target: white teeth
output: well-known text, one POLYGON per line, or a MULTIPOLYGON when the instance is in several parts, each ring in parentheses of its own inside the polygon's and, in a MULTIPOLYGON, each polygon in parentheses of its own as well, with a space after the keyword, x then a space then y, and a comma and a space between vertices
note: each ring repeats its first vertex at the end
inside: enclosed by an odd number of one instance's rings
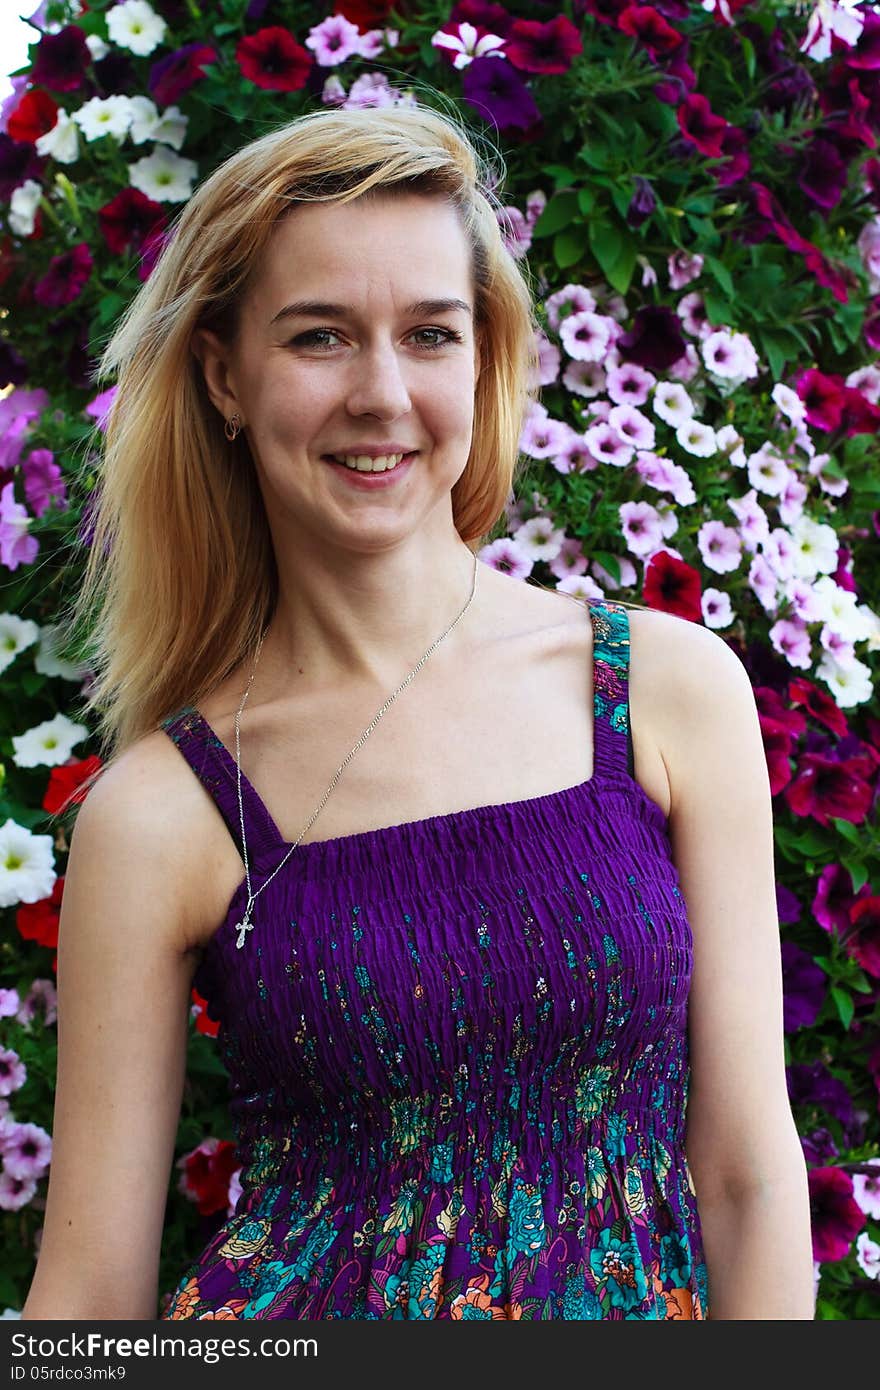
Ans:
POLYGON ((371 472, 387 471, 395 467, 403 458, 404 454, 399 453, 386 456, 381 456, 375 459, 365 455, 358 456, 352 455, 341 456, 337 455, 333 456, 335 460, 356 471, 371 472))

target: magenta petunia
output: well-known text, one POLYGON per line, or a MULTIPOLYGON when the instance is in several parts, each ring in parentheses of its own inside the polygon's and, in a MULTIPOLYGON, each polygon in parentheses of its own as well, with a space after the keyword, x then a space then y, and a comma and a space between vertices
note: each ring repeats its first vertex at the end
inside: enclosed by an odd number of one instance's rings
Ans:
POLYGON ((62 307, 76 300, 82 292, 90 277, 93 265, 93 258, 86 242, 81 242, 68 251, 52 258, 47 272, 39 279, 34 287, 34 298, 38 303, 51 308, 62 307))
POLYGON ((304 87, 313 66, 313 59, 308 50, 299 44, 290 31, 280 26, 272 26, 240 39, 236 49, 236 59, 243 76, 265 90, 288 91, 299 90, 304 87))
POLYGON ((478 29, 505 38, 515 21, 514 17, 501 4, 493 3, 493 0, 459 0, 450 13, 448 23, 456 26, 468 22, 478 29))
POLYGON ((840 425, 845 401, 845 387, 841 376, 826 374, 814 368, 809 368, 800 374, 795 384, 797 395, 806 407, 805 419, 810 426, 828 430, 836 429, 840 425))
POLYGON ((582 52, 583 44, 579 31, 563 14, 545 23, 536 20, 516 19, 510 28, 506 38, 504 51, 507 59, 513 66, 523 71, 536 73, 559 74, 567 72, 575 56, 582 52))
POLYGON ((621 31, 637 40, 646 50, 653 61, 674 51, 682 42, 682 35, 668 23, 657 9, 649 5, 630 4, 620 15, 618 23, 621 31))
POLYGON ((712 112, 709 100, 696 92, 687 96, 677 110, 678 123, 684 138, 696 146, 701 153, 710 158, 721 157, 724 152, 722 144, 722 137, 727 127, 727 121, 712 112))
POLYGON ((148 83, 150 94, 161 107, 175 103, 193 86, 205 76, 205 67, 218 61, 218 53, 210 45, 194 42, 179 49, 156 62, 151 68, 148 83))
POLYGON ((808 1175, 814 1260, 820 1263, 845 1259, 850 1252, 853 1242, 865 1224, 865 1216, 854 1199, 852 1179, 848 1173, 837 1167, 813 1168, 808 1175))
POLYGON ((86 79, 86 70, 92 61, 85 33, 78 25, 70 24, 55 33, 44 33, 40 39, 31 78, 33 83, 58 92, 76 91, 83 86, 86 79))
POLYGON ((799 187, 813 203, 826 212, 837 205, 847 184, 848 172, 848 162, 842 157, 836 144, 820 135, 815 135, 806 150, 802 168, 798 180, 799 187))

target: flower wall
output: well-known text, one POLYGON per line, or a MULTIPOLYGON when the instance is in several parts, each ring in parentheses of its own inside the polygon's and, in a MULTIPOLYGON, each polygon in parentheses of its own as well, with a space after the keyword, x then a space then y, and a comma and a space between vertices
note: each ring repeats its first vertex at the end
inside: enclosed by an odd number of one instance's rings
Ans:
MULTIPOLYGON (((3 1230, 0 1307, 20 1309, 37 1255, 50 1164, 56 1017, 54 956, 76 792, 98 761, 76 703, 89 678, 55 620, 76 586, 90 539, 90 463, 113 386, 97 388, 91 372, 110 327, 151 269, 174 214, 223 156, 275 125, 321 103, 360 106, 436 102, 456 109, 505 159, 503 233, 514 256, 526 258, 539 299, 541 399, 522 429, 522 471, 502 523, 481 551, 485 563, 579 596, 628 598, 712 627, 739 653, 752 678, 773 789, 789 1089, 810 1171, 819 1319, 880 1317, 880 852, 877 818, 880 728, 872 681, 880 640, 877 547, 880 530, 880 7, 855 0, 655 0, 533 0, 529 2, 340 0, 335 6, 282 0, 45 1, 32 16, 33 45, 0 116, 0 512, 2 724, 0 751, 0 1220, 3 1230)), ((187 1080, 163 1246, 159 1300, 237 1197, 238 1171, 225 1113, 225 1080, 205 1002, 194 994, 187 1080)))

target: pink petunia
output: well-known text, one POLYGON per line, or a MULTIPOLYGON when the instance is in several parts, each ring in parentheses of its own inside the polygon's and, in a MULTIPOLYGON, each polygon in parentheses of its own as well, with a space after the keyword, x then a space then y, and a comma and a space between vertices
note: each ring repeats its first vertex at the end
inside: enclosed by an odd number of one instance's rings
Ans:
POLYGON ((52 1152, 52 1140, 45 1130, 35 1124, 20 1124, 13 1126, 4 1143, 3 1161, 6 1172, 12 1176, 26 1181, 30 1179, 38 1180, 50 1165, 52 1152))
POLYGON ((563 346, 570 357, 582 361, 598 361, 602 359, 611 339, 614 322, 609 317, 597 314, 591 311, 583 311, 568 316, 560 325, 559 333, 563 346))
POLYGON ((0 1096, 8 1096, 22 1087, 27 1079, 27 1069, 16 1052, 10 1049, 0 1048, 0 1096))
POLYGON ((36 1179, 18 1179, 5 1170, 0 1172, 0 1210, 13 1211, 19 1210, 30 1202, 36 1193, 37 1187, 36 1179))
POLYGON ((24 506, 15 501, 13 481, 4 484, 0 496, 0 564, 13 571, 21 564, 31 563, 35 558, 39 550, 39 542, 36 537, 27 534, 32 519, 28 514, 24 506))
POLYGON ((530 575, 533 568, 533 561, 526 553, 523 548, 510 538, 502 537, 483 547, 478 553, 479 560, 490 567, 517 579, 523 580, 530 575))

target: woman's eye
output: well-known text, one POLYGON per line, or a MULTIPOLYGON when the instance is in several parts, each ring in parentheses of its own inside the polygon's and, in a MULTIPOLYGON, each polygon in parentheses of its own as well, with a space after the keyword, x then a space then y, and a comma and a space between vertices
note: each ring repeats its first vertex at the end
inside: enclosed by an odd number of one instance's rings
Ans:
MULTIPOLYGON (((463 342, 462 334, 450 329, 429 327, 417 330, 410 336, 417 337, 424 335, 434 335, 434 341, 422 341, 420 346, 429 351, 439 348, 450 342, 463 342)), ((292 346, 311 347, 322 348, 332 346, 326 339, 337 337, 336 331, 325 328, 318 328, 299 335, 290 341, 292 346)))

